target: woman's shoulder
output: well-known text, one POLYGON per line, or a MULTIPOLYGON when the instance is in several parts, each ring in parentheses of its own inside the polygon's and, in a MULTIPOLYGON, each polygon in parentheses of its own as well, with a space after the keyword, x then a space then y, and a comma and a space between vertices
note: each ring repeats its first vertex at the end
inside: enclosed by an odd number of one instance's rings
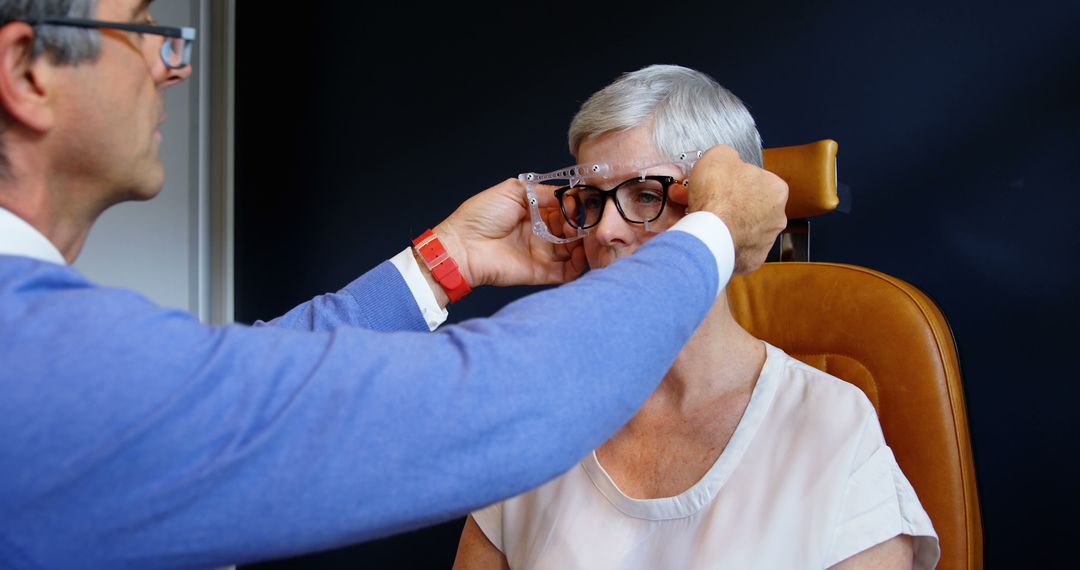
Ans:
POLYGON ((857 386, 791 356, 781 349, 766 343, 768 357, 761 376, 769 375, 768 381, 775 384, 776 393, 774 405, 784 410, 786 416, 793 420, 811 421, 817 419, 826 420, 829 425, 845 424, 862 424, 872 419, 876 424, 877 415, 873 405, 864 392, 857 386))

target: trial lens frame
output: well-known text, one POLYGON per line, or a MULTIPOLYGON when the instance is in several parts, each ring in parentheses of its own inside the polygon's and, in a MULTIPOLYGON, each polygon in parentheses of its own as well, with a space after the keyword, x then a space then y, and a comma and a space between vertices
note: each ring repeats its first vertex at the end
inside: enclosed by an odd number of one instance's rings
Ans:
POLYGON ((696 162, 705 152, 701 150, 683 152, 674 157, 659 159, 643 159, 620 163, 599 163, 579 164, 546 173, 525 172, 517 177, 525 186, 530 212, 533 233, 542 239, 557 244, 573 242, 586 237, 586 229, 577 228, 577 234, 572 237, 558 237, 551 233, 540 212, 537 194, 537 186, 549 180, 569 180, 569 186, 575 186, 584 179, 597 179, 608 180, 627 175, 636 175, 644 180, 648 168, 665 165, 680 166, 684 175, 683 184, 689 183, 686 178, 696 162))

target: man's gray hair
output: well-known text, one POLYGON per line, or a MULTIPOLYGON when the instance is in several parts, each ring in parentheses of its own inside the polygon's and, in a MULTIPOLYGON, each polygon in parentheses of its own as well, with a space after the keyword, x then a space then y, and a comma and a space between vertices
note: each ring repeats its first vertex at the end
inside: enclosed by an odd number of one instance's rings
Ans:
MULTIPOLYGON (((35 29, 34 43, 31 47, 31 57, 36 58, 44 53, 48 55, 53 63, 60 65, 76 64, 97 58, 100 49, 99 34, 94 30, 68 26, 38 25, 35 29)), ((94 18, 98 0, 0 0, 0 26, 13 21, 34 21, 49 17, 63 16, 82 18, 94 18)), ((0 177, 8 176, 10 172, 2 137, 0 140, 0 177)), ((5 113, 0 112, 0 137, 6 129, 5 113)))
POLYGON ((706 74, 680 66, 670 65, 653 65, 642 69, 624 74, 608 86, 593 94, 582 106, 571 122, 568 134, 570 152, 576 157, 581 145, 588 137, 643 126, 650 126, 656 148, 665 155, 673 156, 683 151, 705 149, 718 144, 727 144, 735 148, 742 160, 758 166, 762 165, 761 137, 756 128, 754 120, 741 100, 706 74))
MULTIPOLYGON (((75 64, 96 58, 99 52, 99 34, 94 30, 69 26, 39 25, 35 27, 35 38, 31 54, 34 58, 46 52, 55 64, 75 64)), ((82 18, 93 18, 96 12, 97 0, 0 0, 0 23, 15 21, 37 20, 49 17, 63 16, 82 18)))

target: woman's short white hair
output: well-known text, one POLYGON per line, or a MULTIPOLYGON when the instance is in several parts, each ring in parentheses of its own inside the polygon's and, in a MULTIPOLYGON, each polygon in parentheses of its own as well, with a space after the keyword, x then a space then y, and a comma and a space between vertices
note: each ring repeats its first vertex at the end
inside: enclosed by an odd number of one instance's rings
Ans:
POLYGON ((568 134, 570 152, 576 157, 583 141, 590 137, 642 126, 650 127, 657 150, 666 155, 674 155, 687 150, 703 150, 718 144, 727 144, 734 147, 743 161, 762 166, 761 138, 753 118, 741 100, 706 74, 677 65, 653 65, 633 72, 625 73, 612 83, 592 95, 582 106, 571 122, 568 134))

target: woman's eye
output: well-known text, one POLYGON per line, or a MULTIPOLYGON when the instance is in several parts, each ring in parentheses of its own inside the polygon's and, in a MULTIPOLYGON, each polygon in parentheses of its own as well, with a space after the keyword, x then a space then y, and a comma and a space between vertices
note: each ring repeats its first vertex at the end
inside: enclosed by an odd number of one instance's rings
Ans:
POLYGON ((649 191, 643 191, 636 194, 635 201, 642 204, 653 204, 662 201, 662 196, 656 193, 649 191))

